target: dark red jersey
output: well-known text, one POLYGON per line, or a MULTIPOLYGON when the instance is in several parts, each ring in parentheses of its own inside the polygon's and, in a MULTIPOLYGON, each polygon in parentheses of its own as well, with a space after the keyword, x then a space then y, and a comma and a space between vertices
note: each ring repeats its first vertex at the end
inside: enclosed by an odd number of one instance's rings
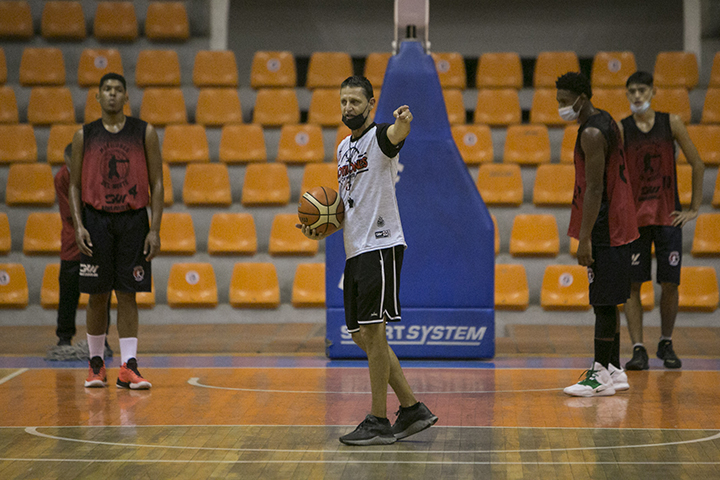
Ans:
POLYGON ((115 133, 108 132, 104 127, 101 118, 83 126, 84 140, 84 150, 82 174, 82 201, 95 209, 110 212, 119 212, 142 208, 149 204, 149 189, 148 172, 145 153, 145 135, 147 123, 137 118, 127 117, 122 131, 115 133))
POLYGON ((586 188, 585 165, 585 155, 581 145, 582 134, 585 129, 591 127, 597 128, 604 136, 607 146, 601 207, 593 228, 591 240, 595 246, 620 246, 631 242, 639 237, 635 213, 633 194, 629 179, 619 128, 609 113, 599 109, 597 114, 592 115, 579 128, 574 151, 575 177, 575 184, 568 235, 575 238, 579 238, 583 209, 583 202, 586 188))
POLYGON ((67 166, 64 164, 54 177, 55 188, 59 206, 59 210, 62 223, 61 238, 61 251, 60 256, 61 260, 75 261, 80 259, 80 252, 75 239, 75 234, 69 202, 69 185, 70 175, 67 166))
POLYGON ((626 156, 630 172, 630 181, 633 189, 638 223, 639 227, 655 225, 670 226, 673 220, 670 214, 674 211, 681 210, 678 193, 675 157, 675 146, 668 113, 655 112, 655 120, 652 129, 645 134, 638 127, 632 115, 622 120, 626 156))

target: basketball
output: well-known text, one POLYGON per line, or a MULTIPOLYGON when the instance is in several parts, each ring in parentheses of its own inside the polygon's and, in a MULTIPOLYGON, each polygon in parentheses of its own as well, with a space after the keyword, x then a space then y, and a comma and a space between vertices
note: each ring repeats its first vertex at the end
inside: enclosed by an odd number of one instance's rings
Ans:
POLYGON ((329 234, 333 233, 339 229, 344 219, 344 205, 340 197, 334 190, 328 187, 314 187, 303 194, 298 205, 298 216, 301 223, 313 229, 315 229, 321 234, 329 234))

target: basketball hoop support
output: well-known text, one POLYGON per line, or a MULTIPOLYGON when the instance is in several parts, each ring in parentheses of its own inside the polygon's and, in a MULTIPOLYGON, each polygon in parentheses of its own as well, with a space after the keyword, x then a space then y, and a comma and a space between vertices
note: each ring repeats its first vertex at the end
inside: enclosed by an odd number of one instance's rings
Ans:
POLYGON ((395 30, 394 39, 392 43, 393 54, 397 54, 401 42, 405 40, 413 40, 421 42, 426 53, 430 53, 430 44, 428 32, 429 28, 429 0, 395 0, 394 9, 394 16, 395 30))

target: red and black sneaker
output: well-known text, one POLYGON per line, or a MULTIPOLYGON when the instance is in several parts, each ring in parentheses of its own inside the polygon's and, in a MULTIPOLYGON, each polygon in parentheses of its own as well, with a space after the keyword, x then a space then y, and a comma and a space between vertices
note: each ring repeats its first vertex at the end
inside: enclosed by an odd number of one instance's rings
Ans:
POLYGON ((128 362, 123 364, 120 370, 116 384, 117 388, 125 388, 134 390, 147 389, 151 388, 151 383, 142 377, 137 368, 137 362, 135 358, 130 358, 128 362))
POLYGON ((102 358, 98 356, 96 356, 89 360, 89 371, 88 376, 84 383, 84 386, 90 388, 102 388, 107 386, 107 380, 105 364, 102 358))

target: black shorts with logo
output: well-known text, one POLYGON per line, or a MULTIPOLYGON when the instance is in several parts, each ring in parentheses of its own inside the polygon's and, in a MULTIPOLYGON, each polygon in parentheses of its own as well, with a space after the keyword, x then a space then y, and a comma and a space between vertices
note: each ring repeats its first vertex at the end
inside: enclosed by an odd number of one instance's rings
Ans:
POLYGON ((381 323, 385 321, 401 321, 401 310, 399 300, 400 277, 404 248, 403 244, 384 249, 367 252, 348 259, 345 264, 343 290, 346 325, 350 333, 358 332, 361 325, 381 323))
POLYGON ((594 263, 588 268, 589 290, 589 303, 594 306, 618 305, 626 303, 630 295, 631 284, 630 261, 631 244, 613 247, 607 246, 592 246, 592 252, 594 263))
POLYGON ((92 246, 92 257, 81 254, 80 267, 80 292, 92 294, 106 293, 114 290, 122 292, 151 292, 151 266, 143 253, 145 239, 149 231, 148 211, 144 208, 122 212, 104 212, 85 205, 83 211, 83 222, 90 235, 92 246))
POLYGON ((632 266, 631 274, 633 282, 640 283, 652 280, 651 272, 652 256, 651 247, 654 242, 657 262, 657 270, 656 277, 657 283, 671 283, 679 285, 680 281, 682 254, 682 230, 679 226, 656 226, 639 227, 640 237, 631 244, 632 266))

